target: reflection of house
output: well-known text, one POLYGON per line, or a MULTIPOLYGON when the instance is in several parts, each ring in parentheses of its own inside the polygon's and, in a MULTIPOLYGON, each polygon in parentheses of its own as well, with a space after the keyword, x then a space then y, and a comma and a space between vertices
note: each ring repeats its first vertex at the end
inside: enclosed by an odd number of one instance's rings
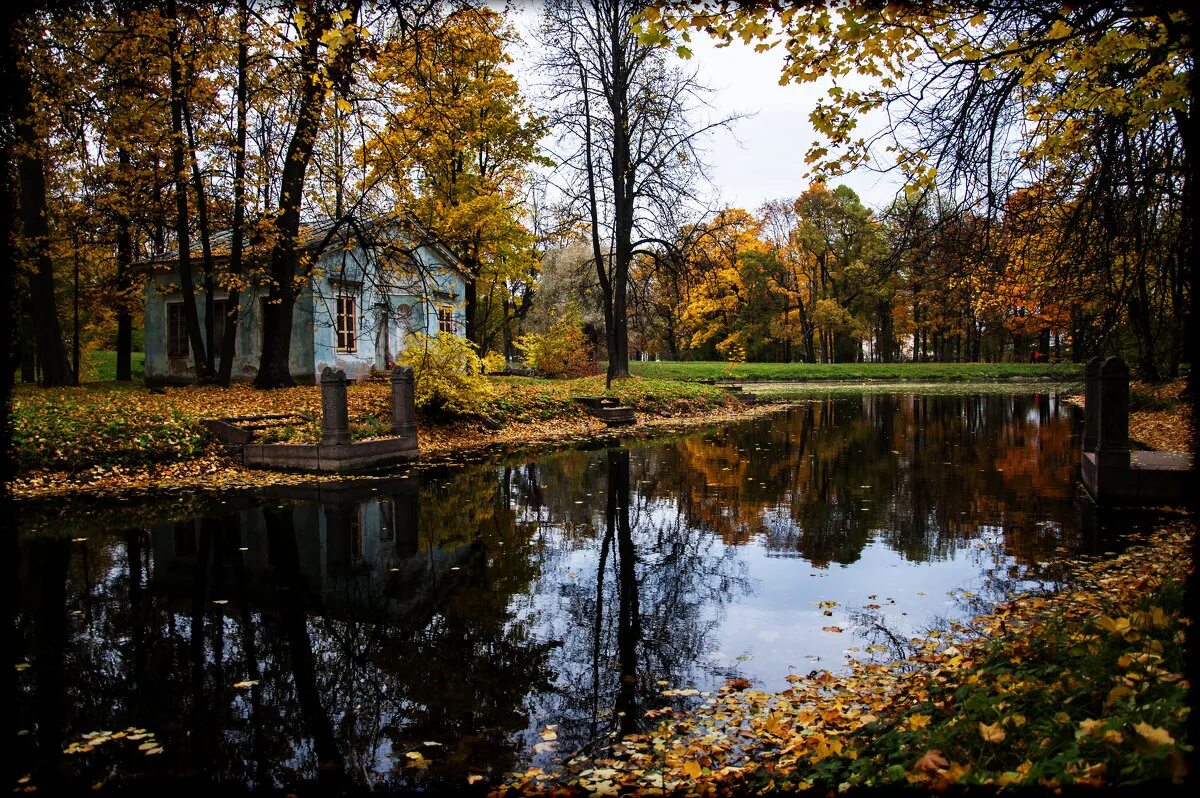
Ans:
POLYGON ((209 599, 222 598, 267 609, 298 599, 287 590, 298 583, 307 594, 307 607, 319 614, 381 615, 397 622, 422 625, 454 588, 482 559, 480 548, 468 544, 447 549, 419 541, 416 489, 403 482, 401 487, 379 488, 367 498, 351 493, 283 507, 284 523, 255 506, 218 516, 158 525, 151 530, 154 589, 182 599, 196 596, 198 580, 209 599))
MULTIPOLYGON (((343 369, 352 380, 366 375, 372 368, 386 370, 406 345, 406 334, 413 332, 462 334, 465 284, 460 261, 413 222, 373 224, 368 228, 376 240, 369 247, 346 227, 310 226, 304 230, 298 248, 301 257, 312 258, 312 267, 294 307, 290 369, 297 381, 314 381, 325 366, 343 369)), ((144 295, 145 371, 147 383, 186 382, 194 378, 176 258, 141 264, 149 276, 144 295)), ((251 380, 256 375, 261 354, 263 305, 268 289, 262 287, 241 293, 233 374, 234 380, 251 380)), ((214 293, 214 338, 218 352, 223 333, 227 293, 219 288, 214 293)), ((230 235, 226 233, 215 236, 212 244, 213 262, 219 271, 229 259, 230 235)), ((202 330, 205 324, 205 301, 198 285, 196 293, 197 312, 202 330)), ((201 261, 199 252, 192 253, 193 273, 199 281, 201 261)))

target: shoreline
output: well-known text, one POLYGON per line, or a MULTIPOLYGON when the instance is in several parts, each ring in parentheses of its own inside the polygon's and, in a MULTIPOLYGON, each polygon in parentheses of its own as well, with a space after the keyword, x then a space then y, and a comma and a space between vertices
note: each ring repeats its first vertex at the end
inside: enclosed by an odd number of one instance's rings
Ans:
MULTIPOLYGON (((406 468, 439 468, 521 454, 567 449, 582 444, 636 440, 762 417, 805 403, 797 400, 748 405, 732 404, 677 414, 641 414, 635 426, 611 428, 591 415, 510 424, 498 430, 488 430, 476 422, 427 427, 418 431, 419 459, 406 466, 391 468, 387 474, 406 468)), ((9 486, 10 494, 19 505, 34 506, 56 500, 90 500, 117 503, 133 499, 237 491, 252 491, 277 485, 304 485, 378 477, 382 472, 358 474, 325 474, 251 469, 228 460, 214 444, 199 458, 145 467, 95 467, 84 472, 40 471, 19 475, 9 486)))

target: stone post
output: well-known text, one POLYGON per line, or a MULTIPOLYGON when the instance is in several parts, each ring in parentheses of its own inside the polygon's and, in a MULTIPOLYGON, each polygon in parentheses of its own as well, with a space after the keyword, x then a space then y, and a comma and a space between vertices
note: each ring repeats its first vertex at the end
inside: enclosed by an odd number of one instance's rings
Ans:
POLYGON ((348 421, 347 396, 347 382, 345 373, 340 369, 335 370, 327 366, 321 372, 322 406, 322 445, 349 444, 351 439, 348 421))
POLYGON ((1099 377, 1099 436, 1096 454, 1097 466, 1101 469, 1128 469, 1130 465, 1130 449, 1128 433, 1129 417, 1129 369, 1120 357, 1109 357, 1101 365, 1099 377))
POLYGON ((398 366, 393 369, 391 377, 392 393, 392 433, 398 436, 416 438, 417 432, 415 420, 415 410, 413 386, 414 376, 412 368, 405 366, 398 366))
POLYGON ((1100 407, 1100 371, 1102 360, 1098 357, 1094 357, 1086 363, 1085 378, 1085 411, 1082 452, 1095 452, 1098 444, 1101 408, 1100 407))

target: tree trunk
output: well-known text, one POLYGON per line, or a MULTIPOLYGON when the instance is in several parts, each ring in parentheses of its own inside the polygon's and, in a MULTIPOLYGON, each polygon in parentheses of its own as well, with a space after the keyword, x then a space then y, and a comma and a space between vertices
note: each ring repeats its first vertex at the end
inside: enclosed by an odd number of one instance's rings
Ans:
MULTIPOLYGON (((234 201, 229 260, 227 273, 234 276, 241 274, 243 254, 243 238, 245 234, 245 154, 247 134, 246 116, 247 104, 248 44, 247 40, 248 18, 247 0, 238 0, 238 37, 236 104, 236 123, 234 161, 234 201)), ((235 280, 227 292, 226 313, 217 380, 221 386, 228 387, 232 379, 232 366, 236 351, 236 340, 240 314, 240 291, 235 280)))
MULTIPOLYGON (((116 381, 132 381, 132 315, 129 308, 127 294, 130 287, 130 267, 133 261, 133 235, 130 217, 123 203, 118 206, 116 223, 117 231, 116 273, 115 284, 118 296, 117 303, 116 381)), ((118 159, 123 180, 129 173, 130 167, 130 158, 128 150, 121 146, 118 150, 118 159)))
MULTIPOLYGON (((255 386, 264 389, 292 386, 296 384, 290 372, 291 333, 295 302, 299 294, 295 282, 300 273, 296 247, 300 225, 300 214, 306 171, 311 161, 322 116, 322 108, 327 90, 325 81, 305 78, 298 103, 295 128, 289 144, 281 179, 279 202, 275 217, 275 241, 269 257, 270 288, 263 315, 263 346, 255 386)), ((328 27, 318 23, 312 0, 306 0, 299 5, 312 22, 306 32, 301 61, 302 75, 316 77, 320 61, 319 50, 328 27)), ((338 84, 351 66, 348 48, 344 48, 336 62, 327 66, 328 85, 338 84)), ((348 4, 355 20, 360 2, 348 4)))
POLYGON ((17 157, 17 177, 19 182, 20 222, 20 237, 19 258, 30 266, 30 291, 33 311, 31 319, 36 347, 37 360, 42 372, 42 385, 49 387, 65 386, 73 383, 72 370, 65 350, 56 302, 54 273, 49 251, 45 164, 41 156, 41 145, 34 122, 35 109, 31 84, 32 77, 27 70, 17 67, 19 79, 15 81, 16 106, 21 118, 16 120, 16 136, 20 144, 17 157))
POLYGON ((207 370, 211 375, 216 373, 215 332, 214 268, 212 253, 207 197, 198 162, 195 157, 196 143, 190 111, 186 103, 181 103, 187 136, 188 148, 188 158, 190 162, 192 179, 196 196, 197 224, 201 240, 203 284, 204 288, 205 320, 203 330, 207 370))
POLYGON ((168 0, 167 11, 171 26, 168 36, 170 57, 170 83, 171 141, 173 174, 176 199, 176 229, 179 262, 178 268, 182 298, 182 310, 197 379, 200 383, 210 380, 212 376, 198 318, 190 257, 190 239, 187 188, 187 173, 183 124, 183 96, 180 39, 176 0, 168 0))

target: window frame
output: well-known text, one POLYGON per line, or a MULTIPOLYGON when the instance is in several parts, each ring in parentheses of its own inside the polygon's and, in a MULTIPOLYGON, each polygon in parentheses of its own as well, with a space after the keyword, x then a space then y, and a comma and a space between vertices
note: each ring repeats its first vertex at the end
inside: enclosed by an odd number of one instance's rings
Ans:
POLYGON ((457 320, 454 315, 454 305, 450 304, 441 304, 438 308, 438 334, 445 332, 458 336, 457 325, 457 320))
POLYGON ((335 342, 335 350, 340 353, 357 353, 358 326, 357 320, 357 297, 347 292, 343 291, 335 294, 334 322, 335 342))
POLYGON ((190 351, 182 300, 166 301, 165 320, 165 342, 166 354, 168 358, 185 358, 189 355, 190 351), (177 319, 173 321, 172 316, 177 313, 177 319))

